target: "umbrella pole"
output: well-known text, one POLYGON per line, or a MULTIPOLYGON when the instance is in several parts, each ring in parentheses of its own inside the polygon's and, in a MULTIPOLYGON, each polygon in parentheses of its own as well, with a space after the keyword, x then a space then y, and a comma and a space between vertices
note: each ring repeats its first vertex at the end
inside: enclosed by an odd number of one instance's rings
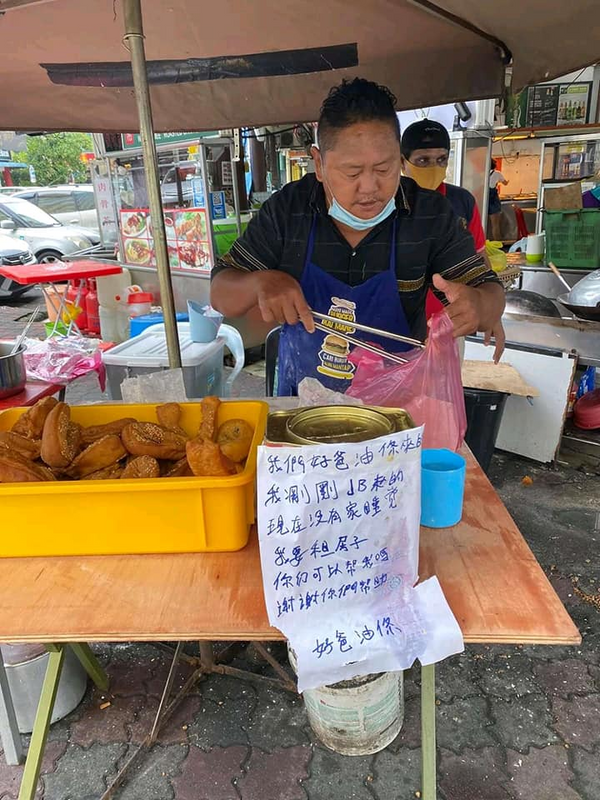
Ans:
POLYGON ((124 40, 129 50, 131 60, 135 95, 139 119, 145 172, 152 225, 155 253, 163 313, 170 368, 181 368, 181 360, 170 267, 161 197, 150 95, 147 77, 141 5, 141 0, 123 0, 125 27, 124 40))

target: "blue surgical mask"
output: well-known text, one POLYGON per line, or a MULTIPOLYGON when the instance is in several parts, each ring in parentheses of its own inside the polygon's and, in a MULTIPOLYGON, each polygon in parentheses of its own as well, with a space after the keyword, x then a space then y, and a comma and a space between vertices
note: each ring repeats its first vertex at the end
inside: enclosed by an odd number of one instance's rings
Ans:
POLYGON ((386 205, 379 214, 369 219, 363 219, 354 215, 339 204, 326 181, 332 200, 328 213, 332 218, 340 223, 357 231, 362 231, 369 230, 385 220, 392 214, 396 207, 395 193, 390 199, 386 205))
POLYGON ((332 194, 332 202, 328 211, 329 215, 336 221, 357 231, 369 230, 385 220, 392 214, 396 207, 396 203, 395 196, 393 196, 379 214, 369 219, 363 219, 354 215, 340 205, 332 194))

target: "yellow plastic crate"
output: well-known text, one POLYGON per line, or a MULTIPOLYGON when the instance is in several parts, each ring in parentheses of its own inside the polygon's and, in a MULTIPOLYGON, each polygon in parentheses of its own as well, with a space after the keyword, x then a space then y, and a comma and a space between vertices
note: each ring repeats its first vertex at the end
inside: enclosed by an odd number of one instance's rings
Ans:
MULTIPOLYGON (((251 525, 255 522, 255 485, 257 446, 263 441, 268 410, 267 403, 256 401, 225 401, 220 405, 218 423, 241 417, 256 428, 251 449, 243 473, 229 477, 148 479, 0 484, 0 557, 236 551, 247 545, 251 525)), ((115 405, 72 406, 72 420, 85 426, 102 424, 124 417, 132 417, 139 421, 157 422, 155 405, 115 405)), ((202 417, 200 403, 184 403, 181 426, 191 435, 198 430, 202 417)), ((15 408, 0 413, 0 430, 9 430, 26 408, 15 408)))

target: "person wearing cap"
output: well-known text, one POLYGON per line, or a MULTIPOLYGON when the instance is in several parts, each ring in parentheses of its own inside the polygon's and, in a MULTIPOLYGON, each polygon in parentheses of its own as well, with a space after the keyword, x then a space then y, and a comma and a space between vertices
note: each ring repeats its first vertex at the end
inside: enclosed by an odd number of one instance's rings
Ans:
MULTIPOLYGON (((447 129, 437 121, 424 119, 416 122, 407 127, 402 135, 401 145, 403 174, 413 179, 421 188, 435 191, 447 198, 451 205, 461 226, 471 234, 476 252, 480 254, 491 270, 485 251, 486 237, 475 197, 465 188, 445 182, 450 152, 450 138, 447 129)), ((445 297, 434 288, 427 294, 426 307, 427 318, 444 307, 445 297)), ((504 332, 500 322, 494 332, 496 347, 494 359, 498 362, 504 346, 504 332)))
POLYGON ((444 294, 456 337, 497 328, 504 308, 504 292, 498 280, 475 249, 472 236, 458 224, 451 205, 438 193, 424 191, 412 180, 401 177, 400 129, 393 94, 385 87, 357 77, 333 88, 322 105, 317 131, 318 146, 311 148, 316 172, 288 184, 269 198, 228 253, 217 261, 211 276, 211 304, 227 317, 240 317, 257 308, 266 322, 283 325, 279 339, 277 394, 294 395, 303 377, 313 377, 332 390, 346 391, 356 370, 343 333, 376 342, 389 350, 406 349, 400 344, 355 330, 353 322, 422 340, 428 335, 424 300, 431 285, 444 294), (312 310, 333 318, 328 331, 316 331, 312 310))

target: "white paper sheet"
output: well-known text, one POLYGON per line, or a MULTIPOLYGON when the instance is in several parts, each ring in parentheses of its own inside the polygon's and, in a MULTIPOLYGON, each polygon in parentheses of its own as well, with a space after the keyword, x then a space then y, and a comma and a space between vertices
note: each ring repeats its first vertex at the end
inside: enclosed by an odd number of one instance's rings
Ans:
POLYGON ((429 665, 463 649, 462 635, 435 577, 417 587, 420 507, 420 475, 422 427, 358 444, 260 447, 258 459, 258 522, 265 598, 270 622, 284 633, 297 655, 299 691, 365 674, 409 668, 416 658, 429 665))

